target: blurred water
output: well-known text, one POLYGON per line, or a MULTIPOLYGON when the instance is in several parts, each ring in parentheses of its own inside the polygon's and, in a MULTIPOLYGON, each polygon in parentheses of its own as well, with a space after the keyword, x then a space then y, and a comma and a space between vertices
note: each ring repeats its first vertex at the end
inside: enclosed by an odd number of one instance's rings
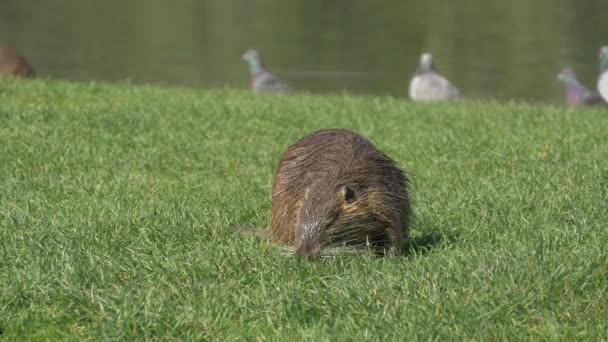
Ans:
POLYGON ((608 43, 608 26, 603 22, 608 13, 608 0, 471 1, 423 0, 312 0, 292 1, 270 0, 129 0, 54 0, 1 0, 0 5, 0 45, 15 45, 31 62, 40 76, 77 80, 131 80, 137 83, 173 84, 200 87, 248 87, 248 72, 239 55, 246 49, 258 48, 268 67, 300 89, 317 93, 342 92, 407 96, 408 80, 416 66, 419 54, 427 50, 434 54, 440 71, 454 82, 466 97, 558 102, 563 99, 563 91, 556 79, 557 72, 564 66, 573 67, 586 85, 594 86, 596 81, 598 47, 608 43))

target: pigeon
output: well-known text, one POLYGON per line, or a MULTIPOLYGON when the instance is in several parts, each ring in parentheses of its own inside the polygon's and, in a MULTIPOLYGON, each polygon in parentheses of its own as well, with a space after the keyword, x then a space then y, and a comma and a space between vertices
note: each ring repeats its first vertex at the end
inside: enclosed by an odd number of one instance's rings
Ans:
POLYGON ((240 57, 249 65, 251 82, 251 87, 254 92, 274 93, 289 92, 293 90, 293 88, 285 82, 274 75, 264 67, 259 53, 255 50, 248 50, 240 57))
POLYGON ((413 77, 410 82, 409 91, 410 98, 415 101, 439 101, 460 98, 460 91, 447 79, 435 71, 435 67, 433 62, 433 58, 431 54, 427 52, 422 54, 420 58, 420 63, 413 77))
POLYGON ((30 65, 25 59, 25 58, 18 54, 16 50, 12 48, 8 47, 0 47, 0 75, 9 75, 15 77, 21 78, 26 77, 34 77, 35 75, 33 68, 30 65))
POLYGON ((599 93, 606 102, 608 102, 608 46, 605 46, 600 49, 599 57, 600 63, 600 73, 597 85, 597 89, 599 93))
POLYGON ((566 100, 567 104, 572 106, 606 104, 606 103, 598 93, 589 89, 579 81, 573 69, 565 68, 557 76, 558 80, 564 83, 566 90, 566 100))

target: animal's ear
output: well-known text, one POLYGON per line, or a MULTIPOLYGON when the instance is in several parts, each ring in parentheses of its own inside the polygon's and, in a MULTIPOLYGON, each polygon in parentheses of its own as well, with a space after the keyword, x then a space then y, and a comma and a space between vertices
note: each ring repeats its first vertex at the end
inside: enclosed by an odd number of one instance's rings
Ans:
POLYGON ((352 203, 356 198, 356 194, 355 190, 351 187, 347 185, 346 185, 342 188, 341 193, 345 202, 350 203, 352 203))

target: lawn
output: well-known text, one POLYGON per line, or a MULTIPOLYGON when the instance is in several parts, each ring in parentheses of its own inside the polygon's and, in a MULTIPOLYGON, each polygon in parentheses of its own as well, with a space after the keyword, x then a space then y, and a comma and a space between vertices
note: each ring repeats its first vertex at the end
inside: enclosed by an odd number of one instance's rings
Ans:
POLYGON ((416 104, 402 98, 329 95, 256 96, 250 92, 226 89, 207 90, 35 80, 27 81, 0 80, 0 339, 13 340, 256 340, 488 340, 607 340, 608 331, 608 109, 572 109, 558 105, 464 101, 441 104, 416 104), (412 179, 413 218, 410 244, 402 258, 342 255, 315 261, 301 260, 262 240, 236 235, 233 225, 269 227, 271 182, 280 155, 287 146, 313 130, 330 127, 350 128, 364 135, 399 163, 412 179))

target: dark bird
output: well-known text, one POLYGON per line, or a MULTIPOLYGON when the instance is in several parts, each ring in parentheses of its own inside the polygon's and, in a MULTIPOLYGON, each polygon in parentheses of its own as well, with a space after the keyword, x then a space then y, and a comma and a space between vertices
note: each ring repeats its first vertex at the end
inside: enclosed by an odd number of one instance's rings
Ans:
POLYGON ((8 47, 0 47, 0 75, 7 75, 20 78, 31 77, 35 76, 34 70, 26 60, 25 58, 18 54, 16 50, 12 48, 8 47))

